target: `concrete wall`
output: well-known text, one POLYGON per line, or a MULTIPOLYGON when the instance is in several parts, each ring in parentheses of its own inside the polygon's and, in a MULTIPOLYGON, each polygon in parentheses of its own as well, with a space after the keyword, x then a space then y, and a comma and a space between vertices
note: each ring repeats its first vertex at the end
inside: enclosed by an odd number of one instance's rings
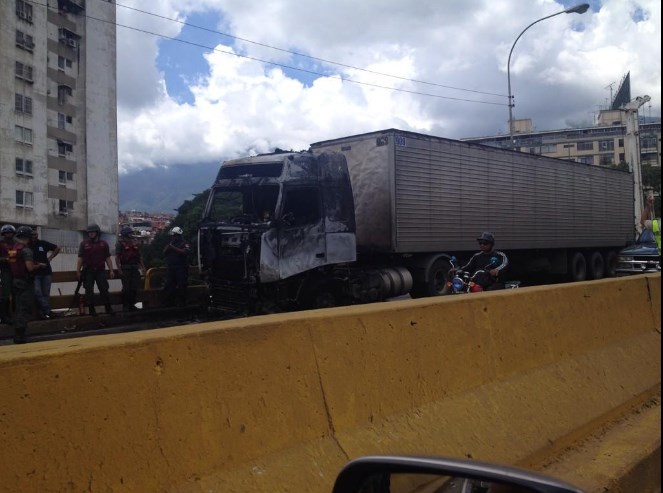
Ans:
POLYGON ((660 393, 660 275, 655 275, 435 299, 414 300, 244 319, 136 333, 0 347, 0 479, 0 491, 227 492, 330 491, 336 473, 347 460, 364 454, 397 453, 467 457, 505 463, 525 463, 600 427, 617 413, 660 393))

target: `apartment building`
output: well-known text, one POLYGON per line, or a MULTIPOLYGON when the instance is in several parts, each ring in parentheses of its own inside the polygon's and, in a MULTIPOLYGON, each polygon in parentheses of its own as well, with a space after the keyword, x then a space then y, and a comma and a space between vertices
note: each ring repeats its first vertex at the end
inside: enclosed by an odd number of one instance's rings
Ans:
POLYGON ((116 91, 116 6, 114 0, 1 0, 0 5, 0 148, 0 224, 39 226, 42 238, 62 246, 64 255, 57 256, 69 271, 84 230, 89 222, 97 222, 106 235, 114 235, 117 227, 118 193, 116 91))
MULTIPOLYGON (((629 139, 626 138, 626 112, 612 109, 600 111, 597 125, 589 127, 544 131, 535 131, 532 127, 532 120, 514 120, 514 146, 516 150, 565 159, 592 165, 609 166, 627 162, 629 139)), ((661 122, 646 122, 641 119, 638 138, 632 140, 638 147, 634 154, 640 156, 640 165, 661 166, 661 122)), ((503 135, 461 139, 467 141, 476 142, 492 146, 508 148, 510 144, 510 135, 503 135)))

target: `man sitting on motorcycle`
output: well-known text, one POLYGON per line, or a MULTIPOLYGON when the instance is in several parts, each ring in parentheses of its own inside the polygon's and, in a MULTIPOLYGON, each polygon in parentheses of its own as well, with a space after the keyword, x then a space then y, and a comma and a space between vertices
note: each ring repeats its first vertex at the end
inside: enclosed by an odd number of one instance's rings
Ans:
POLYGON ((474 273, 480 270, 485 270, 487 275, 476 276, 475 281, 488 291, 493 290, 504 289, 504 283, 499 281, 499 276, 508 265, 508 258, 504 253, 494 249, 495 239, 492 233, 484 232, 477 239, 479 245, 480 251, 473 255, 467 263, 460 270, 474 273))

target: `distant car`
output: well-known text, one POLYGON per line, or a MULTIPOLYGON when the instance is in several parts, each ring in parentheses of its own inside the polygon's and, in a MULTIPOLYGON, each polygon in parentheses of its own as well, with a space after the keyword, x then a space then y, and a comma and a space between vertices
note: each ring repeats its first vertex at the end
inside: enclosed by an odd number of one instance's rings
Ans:
POLYGON ((660 257, 653 231, 649 229, 645 229, 641 234, 635 244, 622 249, 619 253, 617 262, 616 275, 621 276, 646 273, 661 273, 660 261, 660 257))

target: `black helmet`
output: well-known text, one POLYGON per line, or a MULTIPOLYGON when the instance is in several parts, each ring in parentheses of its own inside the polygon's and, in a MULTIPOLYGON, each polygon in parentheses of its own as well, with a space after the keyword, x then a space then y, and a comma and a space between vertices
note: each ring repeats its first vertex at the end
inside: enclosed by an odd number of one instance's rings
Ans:
POLYGON ((15 236, 21 238, 21 237, 26 238, 31 238, 33 233, 33 229, 27 226, 20 226, 16 231, 15 236))
POLYGON ((99 233, 100 231, 100 226, 95 223, 91 223, 93 224, 89 224, 86 229, 87 232, 95 232, 99 233))
POLYGON ((121 236, 131 236, 133 232, 133 230, 132 228, 128 226, 125 226, 121 228, 120 233, 121 236))
POLYGON ((492 233, 488 232, 483 232, 477 239, 477 241, 484 241, 494 245, 495 243, 495 239, 492 233))
POLYGON ((4 224, 0 229, 0 234, 11 233, 13 233, 12 234, 16 232, 16 228, 13 225, 9 224, 4 224))

